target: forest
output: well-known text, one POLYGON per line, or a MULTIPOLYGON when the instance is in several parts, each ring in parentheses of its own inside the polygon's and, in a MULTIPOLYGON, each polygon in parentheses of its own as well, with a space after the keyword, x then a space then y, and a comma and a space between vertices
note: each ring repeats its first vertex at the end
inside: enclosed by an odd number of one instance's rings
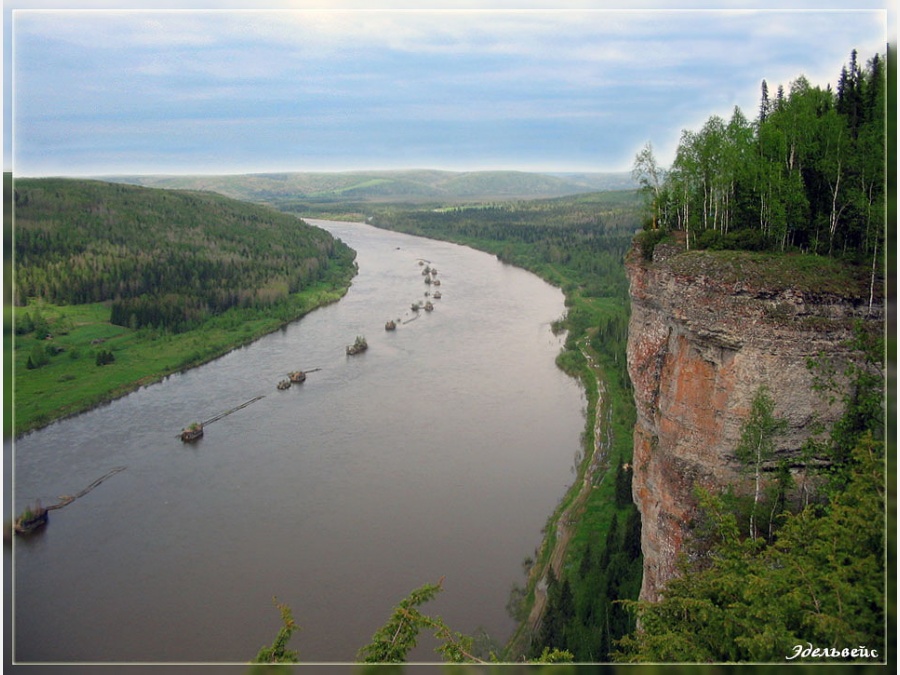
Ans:
POLYGON ((353 254, 323 230, 303 225, 296 218, 273 210, 238 202, 214 194, 158 190, 98 182, 51 179, 15 180, 14 194, 15 222, 15 304, 24 308, 32 298, 63 305, 110 302, 110 323, 135 329, 153 327, 180 334, 232 308, 263 308, 275 305, 322 279, 334 261, 347 261, 353 254))
POLYGON ((877 54, 862 65, 855 49, 839 75, 836 88, 814 86, 803 76, 771 92, 766 81, 762 80, 759 108, 753 120, 736 107, 729 121, 714 115, 698 130, 682 130, 673 165, 666 171, 658 165, 650 142, 636 155, 633 172, 648 198, 647 229, 684 230, 689 248, 797 251, 875 262, 884 249, 886 182, 885 110, 887 93, 885 59, 877 54))

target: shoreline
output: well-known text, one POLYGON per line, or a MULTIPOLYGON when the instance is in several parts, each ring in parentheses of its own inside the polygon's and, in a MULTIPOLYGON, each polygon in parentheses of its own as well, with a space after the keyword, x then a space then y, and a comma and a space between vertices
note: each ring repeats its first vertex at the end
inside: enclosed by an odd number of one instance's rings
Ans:
MULTIPOLYGON (((548 518, 540 542, 536 548, 535 561, 528 571, 525 584, 525 606, 529 610, 526 618, 518 622, 511 636, 505 641, 503 650, 507 656, 515 652, 518 657, 527 652, 531 638, 539 630, 546 604, 545 581, 548 567, 552 566, 558 579, 571 541, 578 531, 578 517, 583 514, 594 488, 599 486, 609 469, 608 462, 613 442, 613 434, 611 404, 607 396, 607 382, 602 370, 588 352, 585 343, 591 335, 583 334, 576 338, 579 352, 584 359, 584 366, 569 371, 557 362, 557 368, 578 381, 588 401, 587 413, 593 416, 585 420, 585 438, 582 448, 585 454, 577 469, 576 477, 548 518), (594 387, 589 386, 584 378, 591 375, 594 387)), ((526 266, 501 258, 500 253, 488 247, 481 247, 474 242, 450 238, 444 238, 392 228, 381 223, 366 223, 382 229, 458 244, 496 256, 501 262, 523 269, 562 291, 568 309, 570 297, 562 283, 526 266)))
MULTIPOLYGON (((592 357, 586 352, 583 342, 586 338, 582 337, 579 343, 579 350, 586 360, 585 372, 592 373, 596 386, 596 400, 589 403, 588 410, 593 409, 593 420, 586 420, 586 426, 590 423, 592 431, 589 442, 585 442, 586 453, 580 464, 578 474, 549 518, 545 535, 538 549, 540 553, 529 571, 526 584, 527 597, 533 596, 527 617, 519 625, 507 642, 506 652, 526 653, 531 639, 540 629, 546 604, 546 577, 551 567, 557 578, 561 578, 562 567, 572 538, 577 527, 576 519, 594 488, 596 476, 608 470, 608 466, 602 466, 611 448, 612 431, 603 413, 609 414, 605 382, 592 357)), ((586 396, 590 397, 589 390, 582 381, 586 396)))
MULTIPOLYGON (((339 301, 346 295, 356 274, 355 265, 343 274, 342 279, 328 290, 317 289, 314 297, 317 301, 294 316, 234 341, 228 341, 213 346, 209 352, 201 355, 195 360, 190 355, 176 366, 147 374, 86 399, 80 404, 64 405, 44 414, 40 414, 21 428, 16 427, 16 406, 15 371, 13 373, 11 434, 4 434, 4 439, 16 441, 32 433, 113 402, 143 388, 163 381, 172 375, 179 374, 212 362, 236 350, 246 346, 299 320, 316 310, 339 301)), ((201 334, 202 328, 181 334, 181 339, 186 341, 201 334)), ((190 354, 190 348, 184 348, 184 354, 190 354)))

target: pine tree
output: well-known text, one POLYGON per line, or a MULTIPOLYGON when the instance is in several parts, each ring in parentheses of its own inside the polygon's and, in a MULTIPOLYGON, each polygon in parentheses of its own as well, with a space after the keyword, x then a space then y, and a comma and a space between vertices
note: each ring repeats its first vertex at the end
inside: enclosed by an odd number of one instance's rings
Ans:
POLYGON ((614 658, 619 661, 642 662, 784 662, 797 644, 837 648, 837 657, 825 656, 818 660, 847 662, 841 650, 867 648, 859 660, 878 660, 884 657, 885 611, 884 523, 886 494, 883 444, 863 435, 852 450, 848 484, 833 492, 827 505, 811 505, 796 515, 788 514, 773 545, 766 547, 761 539, 739 539, 736 520, 718 497, 709 495, 704 507, 718 510, 719 545, 710 553, 711 566, 697 571, 682 561, 682 574, 668 582, 658 603, 638 602, 627 603, 640 619, 640 628, 619 642, 614 658))
POLYGON ((768 85, 765 79, 763 79, 761 85, 761 95, 758 118, 758 124, 762 125, 765 122, 770 110, 770 104, 768 90, 768 85))

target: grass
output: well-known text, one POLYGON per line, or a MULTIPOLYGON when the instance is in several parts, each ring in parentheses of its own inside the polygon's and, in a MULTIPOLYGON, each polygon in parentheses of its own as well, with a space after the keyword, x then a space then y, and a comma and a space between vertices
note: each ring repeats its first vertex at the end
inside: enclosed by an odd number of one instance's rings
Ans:
POLYGON ((792 289, 802 292, 864 298, 868 297, 871 267, 867 265, 850 264, 846 261, 824 256, 801 254, 770 253, 726 250, 720 251, 699 250, 686 252, 668 259, 662 264, 670 266, 674 273, 689 276, 704 275, 725 284, 746 283, 751 280, 754 287, 775 290, 792 289))
POLYGON ((233 309, 208 321, 198 329, 179 334, 147 329, 134 330, 109 323, 109 308, 103 303, 66 306, 36 303, 16 311, 40 312, 50 326, 51 338, 37 340, 33 333, 5 341, 5 349, 12 351, 10 361, 15 369, 13 406, 4 407, 4 430, 18 435, 43 426, 57 419, 84 411, 177 372, 202 364, 275 330, 318 307, 340 299, 350 285, 348 279, 338 284, 319 284, 291 297, 290 304, 270 313, 247 309, 233 309), (97 366, 97 355, 101 350, 111 352, 116 360, 108 365, 97 366), (27 367, 29 358, 44 352, 46 364, 33 370, 27 367))
POLYGON ((620 510, 615 504, 615 486, 613 478, 620 462, 631 462, 633 454, 632 434, 635 421, 635 412, 632 395, 610 368, 604 367, 604 356, 588 346, 600 372, 597 377, 603 381, 607 390, 601 403, 604 425, 612 425, 606 430, 611 434, 612 442, 604 462, 604 470, 594 477, 594 487, 588 495, 571 541, 566 560, 567 564, 578 564, 589 541, 596 538, 599 533, 606 533, 612 520, 613 514, 620 510))

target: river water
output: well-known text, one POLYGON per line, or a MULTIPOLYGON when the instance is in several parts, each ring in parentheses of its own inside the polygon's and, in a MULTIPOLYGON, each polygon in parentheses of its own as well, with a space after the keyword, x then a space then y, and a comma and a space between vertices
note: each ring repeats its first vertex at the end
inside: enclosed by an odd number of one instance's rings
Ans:
MULTIPOLYGON (((275 637, 281 620, 272 598, 289 605, 301 629, 289 643, 305 662, 349 662, 387 619, 393 606, 413 588, 443 578, 443 592, 422 610, 439 615, 455 630, 471 633, 481 628, 503 643, 515 625, 504 610, 511 585, 523 582, 522 562, 540 544, 542 526, 571 481, 584 423, 581 387, 554 367, 561 343, 549 325, 564 313, 563 294, 532 275, 465 247, 379 230, 363 224, 309 221, 334 233, 358 252, 359 273, 346 297, 264 338, 208 364, 140 390, 110 404, 23 437, 15 443, 14 501, 17 511, 35 499, 52 505, 59 495, 74 494, 115 467, 128 467, 63 509, 52 511, 46 529, 14 542, 14 658, 20 662, 246 662, 275 637), (420 259, 437 268, 442 295, 431 312, 412 313, 411 303, 427 300, 420 259), (202 440, 187 446, 176 435, 189 422, 209 419, 258 396, 263 398, 209 425, 202 440), (312 370, 304 384, 277 392, 275 384, 294 369, 312 370), (369 351, 348 357, 344 349, 358 334, 367 337, 369 351), (387 319, 400 319, 396 332, 384 331, 387 319)), ((429 649, 418 648, 416 659, 439 660, 429 649)))

